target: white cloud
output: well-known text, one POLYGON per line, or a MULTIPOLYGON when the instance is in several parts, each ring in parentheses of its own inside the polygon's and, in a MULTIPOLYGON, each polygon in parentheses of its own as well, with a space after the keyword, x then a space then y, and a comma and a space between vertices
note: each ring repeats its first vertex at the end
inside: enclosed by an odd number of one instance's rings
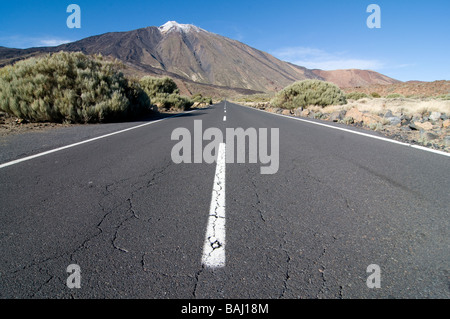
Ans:
POLYGON ((383 64, 376 60, 349 59, 335 59, 337 60, 314 61, 303 61, 299 60, 292 63, 311 69, 333 70, 344 69, 351 69, 374 70, 378 70, 382 68, 383 64))
POLYGON ((363 59, 350 57, 345 53, 330 53, 320 49, 305 47, 286 47, 272 52, 272 54, 282 60, 288 61, 288 62, 311 69, 333 70, 342 69, 363 69, 378 70, 385 67, 384 63, 375 59, 363 59))
POLYGON ((67 43, 72 42, 72 40, 65 39, 47 36, 43 37, 30 37, 15 35, 7 36, 0 37, 0 46, 3 46, 13 48, 21 48, 21 49, 33 47, 52 46, 56 46, 67 43))
POLYGON ((70 40, 58 39, 43 39, 39 40, 39 44, 40 42, 42 46, 57 46, 63 44, 65 44, 71 42, 70 40))

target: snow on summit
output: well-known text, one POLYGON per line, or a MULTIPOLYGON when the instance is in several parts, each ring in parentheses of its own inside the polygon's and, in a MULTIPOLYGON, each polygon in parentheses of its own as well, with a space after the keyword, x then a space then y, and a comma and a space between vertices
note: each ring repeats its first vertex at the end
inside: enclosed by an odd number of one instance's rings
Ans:
POLYGON ((193 25, 187 24, 180 24, 175 21, 169 21, 163 25, 159 27, 159 30, 163 33, 165 33, 171 31, 183 31, 187 32, 190 31, 194 31, 198 32, 203 30, 193 25))

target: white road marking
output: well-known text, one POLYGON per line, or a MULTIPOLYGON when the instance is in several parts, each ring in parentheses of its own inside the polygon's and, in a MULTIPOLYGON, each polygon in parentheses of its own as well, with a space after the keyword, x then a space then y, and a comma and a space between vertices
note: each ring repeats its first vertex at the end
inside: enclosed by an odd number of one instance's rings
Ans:
POLYGON ((84 144, 115 135, 136 129, 146 126, 150 125, 155 124, 164 120, 175 117, 185 114, 190 113, 196 111, 194 110, 182 113, 171 116, 158 120, 150 122, 140 125, 129 128, 104 135, 79 142, 61 147, 47 151, 30 156, 15 160, 5 163, 0 165, 0 169, 20 163, 26 161, 43 156, 63 150, 84 144))
POLYGON ((224 116, 223 121, 226 121, 226 116, 224 116))
POLYGON ((225 266, 225 246, 226 242, 225 233, 225 179, 226 147, 225 143, 221 143, 218 150, 217 163, 210 207, 209 217, 206 232, 203 250, 202 263, 205 267, 214 268, 220 268, 225 266))
POLYGON ((375 139, 381 140, 392 143, 410 147, 433 153, 450 157, 450 153, 445 152, 424 147, 412 144, 401 142, 391 139, 361 132, 355 131, 348 129, 334 126, 322 123, 312 121, 300 118, 285 115, 274 113, 268 112, 254 108, 246 106, 240 105, 250 109, 267 113, 291 119, 308 123, 343 131, 358 135, 364 136, 375 139))

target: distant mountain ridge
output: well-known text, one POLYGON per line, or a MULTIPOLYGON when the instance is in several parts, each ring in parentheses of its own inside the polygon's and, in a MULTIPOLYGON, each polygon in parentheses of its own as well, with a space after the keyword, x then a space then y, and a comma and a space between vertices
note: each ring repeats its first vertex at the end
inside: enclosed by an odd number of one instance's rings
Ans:
POLYGON ((320 70, 314 69, 316 70, 312 70, 313 73, 321 77, 327 81, 332 82, 342 88, 361 87, 365 87, 373 85, 387 85, 391 84, 400 83, 400 82, 377 72, 372 71, 355 69, 337 70, 328 71, 320 70))
POLYGON ((397 83, 398 81, 373 71, 357 70, 332 71, 312 70, 286 62, 280 60, 267 53, 253 48, 243 43, 207 31, 193 25, 180 24, 172 20, 159 27, 150 27, 124 32, 113 32, 87 38, 55 47, 48 47, 24 49, 11 49, 0 47, 0 66, 13 63, 21 59, 50 52, 67 51, 80 51, 86 54, 100 54, 120 60, 129 68, 128 73, 141 76, 146 74, 160 76, 166 75, 175 78, 188 93, 194 90, 216 90, 217 92, 229 90, 241 94, 250 94, 258 92, 275 92, 297 80, 312 79, 328 80, 342 86, 361 86, 378 84, 397 83))

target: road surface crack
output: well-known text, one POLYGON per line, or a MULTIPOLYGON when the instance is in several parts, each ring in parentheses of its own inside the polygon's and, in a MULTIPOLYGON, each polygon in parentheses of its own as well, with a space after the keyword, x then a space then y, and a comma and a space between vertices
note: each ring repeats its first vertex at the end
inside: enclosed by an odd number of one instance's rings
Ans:
POLYGON ((197 291, 199 280, 200 275, 201 275, 205 268, 202 264, 202 266, 201 268, 195 275, 195 279, 194 288, 192 294, 194 298, 197 298, 197 291))
POLYGON ((126 249, 117 245, 116 243, 117 237, 118 239, 118 234, 123 225, 130 220, 134 218, 135 219, 139 219, 139 217, 136 213, 133 208, 132 200, 130 197, 127 201, 129 205, 128 212, 132 214, 126 218, 120 222, 120 223, 116 228, 112 241, 112 244, 114 248, 119 250, 120 251, 127 253, 130 251, 126 249))
POLYGON ((48 271, 46 271, 47 276, 49 276, 49 278, 44 282, 31 294, 30 298, 35 298, 38 293, 42 290, 44 286, 51 282, 53 280, 54 276, 48 273, 48 271))
POLYGON ((279 299, 284 298, 286 292, 288 288, 287 286, 290 278, 290 264, 291 258, 288 251, 284 249, 283 250, 286 254, 286 271, 284 275, 283 285, 281 293, 279 297, 279 299))

